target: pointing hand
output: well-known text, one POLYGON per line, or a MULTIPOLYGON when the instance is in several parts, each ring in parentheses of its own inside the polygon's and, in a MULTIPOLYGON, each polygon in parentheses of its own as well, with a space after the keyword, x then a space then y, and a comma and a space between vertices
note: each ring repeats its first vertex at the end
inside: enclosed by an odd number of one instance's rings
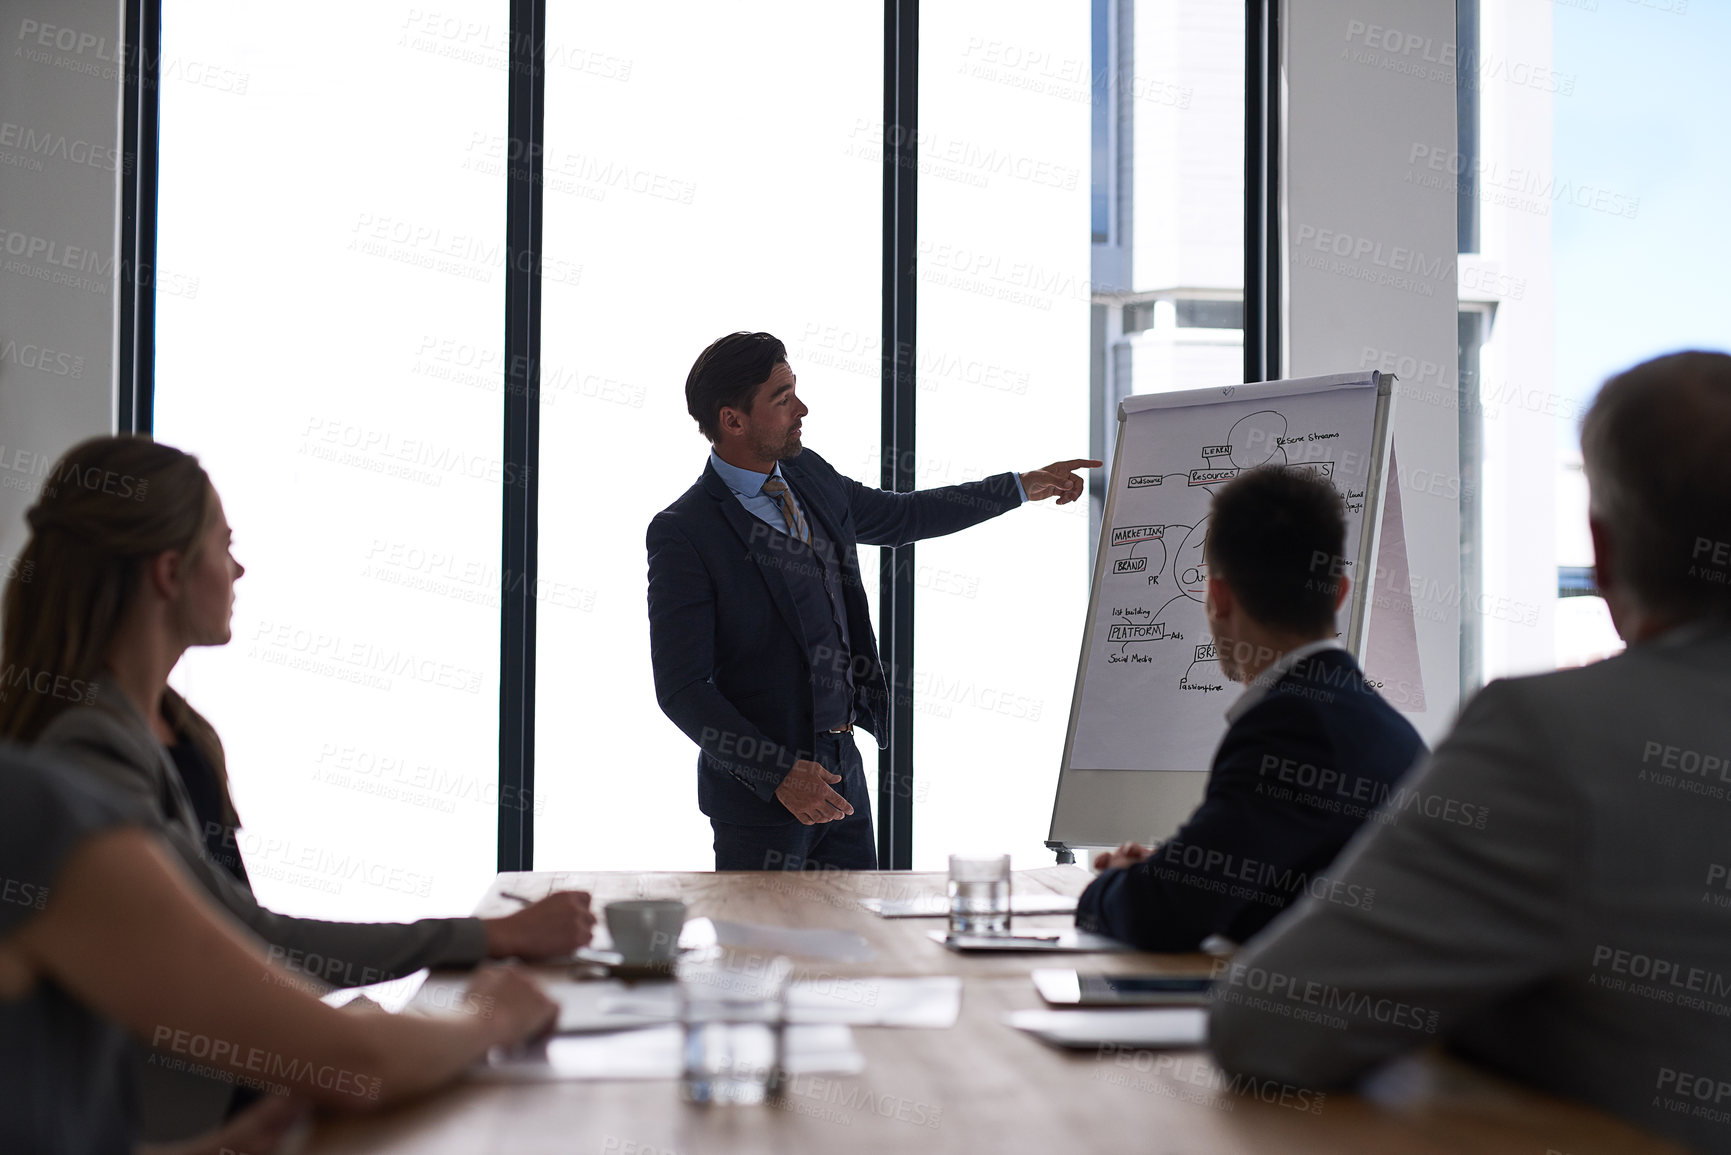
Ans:
POLYGON ((1056 495, 1058 505, 1068 504, 1078 499, 1084 491, 1084 481, 1073 472, 1079 468, 1101 468, 1103 461, 1087 459, 1075 459, 1053 463, 1046 467, 1021 474, 1021 480, 1029 501, 1038 501, 1056 495))

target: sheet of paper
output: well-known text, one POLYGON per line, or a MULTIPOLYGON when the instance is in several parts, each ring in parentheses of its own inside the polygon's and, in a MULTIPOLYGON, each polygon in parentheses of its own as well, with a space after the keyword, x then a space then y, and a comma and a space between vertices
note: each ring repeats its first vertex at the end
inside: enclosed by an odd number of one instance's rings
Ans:
POLYGON ((912 978, 871 978, 818 980, 793 984, 789 991, 789 1021, 804 1023, 841 1023, 870 1026, 945 1029, 954 1025, 960 1013, 963 981, 955 975, 912 978))
POLYGON ((332 1007, 341 1007, 358 998, 365 997, 376 1003, 389 1013, 398 1013, 413 1003, 431 972, 424 969, 386 982, 360 987, 338 989, 321 996, 321 1000, 332 1007))
MULTIPOLYGON (((869 961, 876 953, 864 937, 852 931, 783 927, 698 917, 687 920, 678 940, 681 950, 697 950, 718 945, 725 948, 851 963, 869 961)), ((604 925, 597 924, 592 944, 580 949, 565 962, 594 961, 611 964, 619 961, 604 925)))
POLYGON ((560 1013, 556 1031, 561 1034, 616 1031, 666 1023, 678 1017, 677 991, 674 983, 630 984, 617 980, 585 981, 555 980, 541 983, 544 992, 559 1005, 560 1013))
MULTIPOLYGON (((942 1029, 953 1026, 959 1015, 963 983, 956 975, 912 978, 827 978, 795 982, 788 989, 788 1017, 792 1023, 942 1029)), ((548 994, 561 1004, 560 1033, 625 1029, 673 1020, 679 1014, 678 993, 673 984, 642 984, 632 987, 613 982, 579 983, 548 983, 548 994), (586 988, 566 995, 565 988, 586 988)))
POLYGON ((713 941, 720 946, 732 949, 853 963, 869 961, 876 954, 866 939, 856 932, 833 929, 804 929, 710 919, 693 919, 680 939, 682 945, 696 944, 700 936, 694 932, 693 923, 709 923, 713 930, 713 941))
POLYGON ((1123 942, 1095 933, 1072 929, 1063 931, 1030 931, 1028 935, 992 936, 985 935, 952 937, 942 930, 928 931, 928 937, 949 949, 963 953, 978 952, 1029 952, 1062 953, 1125 952, 1134 949, 1123 942))
POLYGON ((1206 1041, 1207 1011, 1202 1008, 1148 1008, 1129 1010, 1030 1010, 1013 1012, 1005 1018, 1010 1026, 1026 1031, 1051 1044, 1068 1048, 1094 1048, 1105 1044, 1149 1048, 1186 1048, 1203 1046, 1206 1041))
MULTIPOLYGON (((679 1078, 684 1034, 679 1025, 664 1025, 617 1033, 556 1036, 528 1053, 508 1053, 498 1049, 471 1075, 483 1081, 534 1082, 576 1080, 593 1081, 629 1081, 679 1078)), ((854 1043, 851 1028, 840 1025, 801 1025, 787 1027, 787 1066, 790 1074, 853 1074, 863 1070, 864 1062, 854 1043)))
MULTIPOLYGON (((934 917, 947 917, 949 913, 949 897, 944 894, 932 894, 900 899, 866 898, 858 900, 863 908, 883 918, 934 917)), ((1011 910, 1013 915, 1038 915, 1071 913, 1076 909, 1077 901, 1075 897, 1049 893, 1039 894, 1012 895, 1011 910)))
POLYGON ((1376 381, 1366 372, 1332 378, 1131 397, 1125 401, 1121 440, 1113 466, 1100 569, 1092 586, 1086 642, 1065 764, 1066 769, 1206 771, 1226 726, 1222 713, 1241 691, 1223 675, 1203 607, 1209 573, 1205 550, 1214 491, 1244 470, 1266 464, 1305 469, 1329 480, 1347 503, 1346 558, 1357 558, 1371 461, 1376 409, 1376 381))

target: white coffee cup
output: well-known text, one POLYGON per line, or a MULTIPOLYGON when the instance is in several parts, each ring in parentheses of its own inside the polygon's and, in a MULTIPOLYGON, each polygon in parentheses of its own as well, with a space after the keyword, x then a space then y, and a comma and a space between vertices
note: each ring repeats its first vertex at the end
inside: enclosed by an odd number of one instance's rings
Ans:
POLYGON ((677 955, 679 938, 685 921, 685 904, 678 900, 627 900, 606 904, 604 912, 614 951, 619 953, 626 964, 639 965, 670 962, 677 955))

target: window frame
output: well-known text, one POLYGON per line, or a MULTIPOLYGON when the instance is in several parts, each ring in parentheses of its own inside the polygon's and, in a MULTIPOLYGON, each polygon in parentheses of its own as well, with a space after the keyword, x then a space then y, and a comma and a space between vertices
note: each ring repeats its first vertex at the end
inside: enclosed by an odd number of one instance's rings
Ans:
MULTIPOLYGON (((514 143, 507 179, 507 272, 504 294, 504 461, 517 467, 526 484, 502 485, 499 796, 533 797, 536 645, 535 589, 538 563, 540 341, 546 0, 509 0, 510 60, 507 137, 514 143)), ((881 486, 900 493, 916 488, 915 467, 919 0, 885 0, 883 201, 880 225, 883 257, 881 486)), ((125 0, 122 153, 133 161, 121 172, 120 283, 115 429, 148 434, 154 428, 155 308, 162 19, 165 0, 125 0)), ((1279 17, 1283 0, 1246 0, 1245 299, 1245 381, 1279 376, 1282 302, 1279 195, 1279 17)), ((880 551, 879 642, 891 687, 888 746, 879 759, 878 855, 885 869, 909 869, 912 859, 915 546, 909 545, 880 551)), ((497 851, 499 871, 530 871, 534 861, 533 809, 500 806, 497 851)), ((1114 240, 1119 189, 1108 179, 1108 215, 1114 240)), ((1108 3, 1114 17, 1108 51, 1117 59, 1118 4, 1108 3)), ((1116 143, 1108 126, 1109 176, 1116 171, 1116 143)), ((1090 490, 1099 490, 1107 479, 1091 475, 1090 490)))

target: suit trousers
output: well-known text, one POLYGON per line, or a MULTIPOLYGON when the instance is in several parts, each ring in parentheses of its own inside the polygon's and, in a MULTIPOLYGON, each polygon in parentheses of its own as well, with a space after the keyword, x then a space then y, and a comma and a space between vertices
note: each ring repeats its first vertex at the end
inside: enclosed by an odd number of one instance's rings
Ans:
POLYGON ((833 786, 852 806, 855 813, 837 821, 806 826, 790 814, 785 825, 751 826, 728 823, 711 818, 717 871, 804 870, 832 869, 877 870, 877 857, 870 802, 862 761, 851 733, 819 734, 814 759, 843 780, 833 786))

